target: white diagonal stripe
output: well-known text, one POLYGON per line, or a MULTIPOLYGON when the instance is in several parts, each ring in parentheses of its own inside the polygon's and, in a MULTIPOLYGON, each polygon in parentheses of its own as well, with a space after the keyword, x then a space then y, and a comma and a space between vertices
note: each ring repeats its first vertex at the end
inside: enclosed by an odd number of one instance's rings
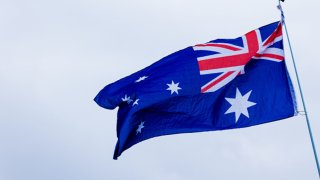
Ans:
MULTIPOLYGON (((233 73, 223 80, 218 83, 214 86, 207 90, 206 92, 214 92, 216 91, 227 84, 228 83, 230 82, 239 74, 240 70, 234 72, 233 73)), ((225 73, 224 73, 219 76, 213 80, 208 83, 204 86, 201 88, 203 89, 207 86, 214 81, 227 73, 229 73, 227 72, 225 73)))

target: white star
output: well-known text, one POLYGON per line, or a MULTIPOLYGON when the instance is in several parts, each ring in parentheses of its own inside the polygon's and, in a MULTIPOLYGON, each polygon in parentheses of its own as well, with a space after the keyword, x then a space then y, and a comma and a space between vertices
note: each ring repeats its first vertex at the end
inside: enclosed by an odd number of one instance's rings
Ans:
POLYGON ((136 99, 133 104, 132 106, 137 105, 138 105, 138 101, 141 99, 136 99))
POLYGON ((130 96, 125 95, 124 99, 123 97, 122 100, 123 102, 127 102, 129 104, 133 101, 130 97, 130 96))
POLYGON ((146 79, 147 78, 149 77, 147 76, 141 76, 143 77, 138 77, 140 78, 136 80, 135 83, 141 82, 142 81, 146 79))
POLYGON ((141 122, 138 127, 136 131, 136 134, 141 133, 143 128, 145 127, 144 124, 144 122, 141 122))
POLYGON ((252 106, 257 105, 255 104, 257 103, 248 101, 249 98, 252 91, 252 90, 247 93, 243 97, 237 87, 236 92, 236 97, 234 98, 225 98, 231 105, 231 107, 224 113, 226 114, 231 113, 235 113, 235 124, 238 121, 241 114, 245 115, 248 119, 249 117, 248 108, 252 106))
POLYGON ((171 84, 167 84, 169 87, 166 89, 171 91, 171 95, 172 94, 175 92, 177 94, 178 94, 178 90, 183 89, 179 87, 179 83, 174 83, 173 79, 171 84))

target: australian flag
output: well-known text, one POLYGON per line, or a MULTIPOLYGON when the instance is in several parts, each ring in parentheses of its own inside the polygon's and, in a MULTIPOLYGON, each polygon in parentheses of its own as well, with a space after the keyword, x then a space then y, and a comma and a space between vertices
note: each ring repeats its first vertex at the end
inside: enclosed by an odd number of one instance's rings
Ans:
POLYGON ((294 92, 289 75, 286 68, 283 46, 282 27, 281 22, 275 22, 249 32, 242 36, 234 39, 219 39, 189 47, 176 52, 133 74, 108 85, 100 91, 94 100, 103 108, 112 109, 119 107, 117 118, 117 134, 118 140, 114 154, 114 159, 118 158, 121 153, 135 144, 147 139, 159 136, 173 134, 221 130, 247 127, 279 120, 296 115, 296 106, 294 92))

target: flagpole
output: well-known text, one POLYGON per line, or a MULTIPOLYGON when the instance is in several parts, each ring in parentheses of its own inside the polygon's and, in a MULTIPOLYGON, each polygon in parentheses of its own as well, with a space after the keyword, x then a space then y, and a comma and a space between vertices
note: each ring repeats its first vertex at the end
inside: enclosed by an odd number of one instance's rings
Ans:
MULTIPOLYGON (((291 45, 289 36, 287 28, 285 21, 283 10, 282 10, 280 0, 279 1, 279 3, 278 7, 281 12, 281 17, 282 23, 284 26, 288 43, 294 67, 296 77, 299 88, 300 95, 301 97, 305 115, 306 119, 306 121, 310 138, 313 150, 314 156, 315 159, 318 172, 319 180, 320 178, 320 169, 319 162, 318 158, 314 141, 312 133, 311 125, 309 119, 309 118, 306 107, 303 94, 302 92, 302 88, 300 82, 296 65, 295 60, 293 53, 292 47, 291 45)), ((283 3, 284 1, 285 0, 281 0, 283 3)))

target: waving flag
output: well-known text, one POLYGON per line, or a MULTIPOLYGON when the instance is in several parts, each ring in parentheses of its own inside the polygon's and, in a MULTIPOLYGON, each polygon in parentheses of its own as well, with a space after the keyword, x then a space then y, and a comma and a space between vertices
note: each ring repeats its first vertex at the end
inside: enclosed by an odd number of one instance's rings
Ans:
POLYGON ((246 127, 288 118, 295 115, 296 109, 294 93, 284 60, 284 56, 281 23, 275 22, 252 31, 240 37, 233 39, 219 39, 189 47, 174 53, 135 73, 103 88, 95 98, 98 105, 107 109, 112 109, 119 107, 117 120, 117 134, 118 140, 113 158, 118 159, 122 152, 137 143, 153 137, 172 134, 220 130, 246 127))

